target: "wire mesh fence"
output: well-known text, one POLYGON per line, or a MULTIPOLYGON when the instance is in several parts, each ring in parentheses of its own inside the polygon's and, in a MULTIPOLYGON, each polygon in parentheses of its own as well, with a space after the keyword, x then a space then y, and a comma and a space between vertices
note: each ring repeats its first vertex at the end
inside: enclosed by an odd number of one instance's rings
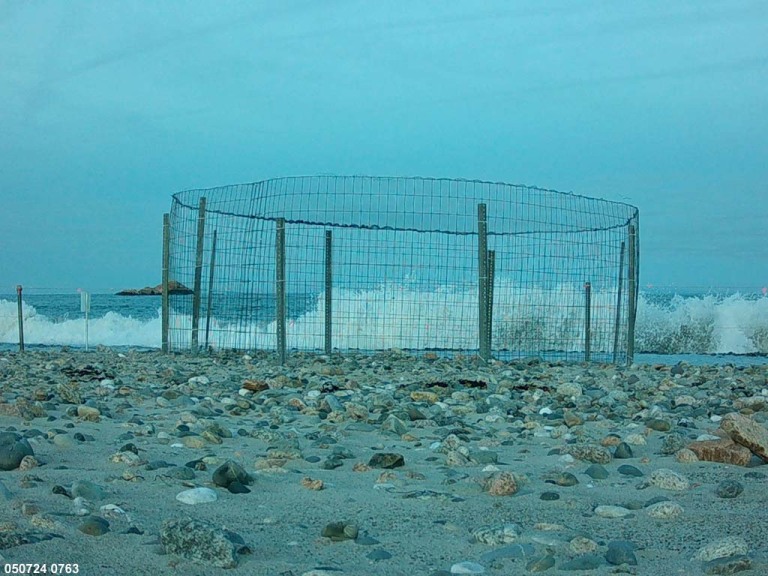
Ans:
POLYGON ((164 308, 163 346, 170 350, 209 348, 287 350, 375 350, 396 348, 512 358, 532 356, 578 360, 625 361, 632 357, 634 315, 637 301, 638 211, 634 206, 533 187, 479 181, 399 177, 313 176, 277 178, 255 183, 175 193, 167 222, 164 278, 170 288, 164 308))

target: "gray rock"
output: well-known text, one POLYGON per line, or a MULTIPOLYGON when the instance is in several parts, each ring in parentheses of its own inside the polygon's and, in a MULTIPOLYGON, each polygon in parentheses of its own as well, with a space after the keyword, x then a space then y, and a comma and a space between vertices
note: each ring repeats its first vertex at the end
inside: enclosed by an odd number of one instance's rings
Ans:
POLYGON ((0 433, 0 469, 5 471, 14 470, 18 468, 23 458, 28 455, 34 455, 33 451, 27 440, 19 435, 12 432, 0 433))
POLYGON ((386 560, 391 558, 392 554, 385 550, 381 549, 377 549, 372 551, 368 554, 366 556, 369 560, 376 561, 386 560))
POLYGON ((627 564, 630 565, 637 565, 637 560, 634 551, 635 547, 632 542, 620 540, 608 542, 608 549, 605 557, 608 563, 615 565, 627 564))
POLYGON ((605 467, 599 464, 592 464, 585 470, 585 474, 589 476, 594 479, 599 480, 605 479, 609 477, 609 473, 605 467))
POLYGON ((401 454, 393 453, 376 453, 371 458, 367 464, 373 468, 377 468, 390 469, 403 466, 405 463, 404 458, 401 454))
POLYGON ((626 464, 618 467, 617 471, 621 474, 627 476, 636 477, 640 477, 644 475, 642 471, 636 467, 631 465, 626 465, 626 464))
POLYGON ((78 496, 90 501, 95 502, 102 500, 105 496, 105 490, 97 484, 87 480, 78 480, 72 483, 71 494, 73 498, 78 496))
POLYGON ((664 437, 660 451, 661 455, 671 455, 686 447, 688 442, 683 436, 677 433, 671 433, 664 437))
POLYGON ((565 562, 558 567, 559 570, 570 571, 595 570, 604 564, 604 559, 600 556, 596 554, 585 554, 565 562))
POLYGON ((725 480, 718 484, 715 490, 716 495, 721 498, 728 499, 736 498, 738 496, 743 492, 743 486, 740 482, 733 480, 725 480))
POLYGON ((246 486, 252 483, 252 477, 238 464, 231 460, 227 460, 213 472, 212 480, 215 485, 226 488, 229 488, 232 483, 237 483, 241 486, 246 486))
POLYGON ((627 459, 633 457, 632 448, 626 443, 621 441, 616 447, 612 456, 616 459, 627 459))
POLYGON ((101 517, 95 516, 87 516, 78 526, 78 530, 83 533, 92 536, 100 536, 106 534, 109 530, 109 522, 101 517))
POLYGON ((752 566, 752 561, 747 555, 738 555, 712 560, 703 564, 704 573, 708 575, 728 575, 733 574, 747 570, 751 570, 752 566))
POLYGON ((193 561, 225 568, 234 568, 237 564, 236 547, 230 539, 230 535, 226 532, 205 521, 197 520, 188 517, 181 519, 173 519, 164 521, 160 533, 160 540, 166 552, 170 554, 174 554, 193 561))

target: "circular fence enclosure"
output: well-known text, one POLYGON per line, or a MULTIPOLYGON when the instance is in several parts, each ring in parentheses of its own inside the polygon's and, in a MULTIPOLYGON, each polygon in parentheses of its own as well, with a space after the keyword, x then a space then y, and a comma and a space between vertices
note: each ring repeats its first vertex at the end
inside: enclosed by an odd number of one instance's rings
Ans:
POLYGON ((287 350, 431 350, 441 353, 474 353, 506 359, 535 356, 548 359, 626 361, 632 358, 634 313, 636 308, 639 246, 638 209, 630 205, 533 187, 479 181, 406 177, 312 176, 276 178, 253 183, 175 193, 167 227, 167 279, 190 289, 171 291, 164 314, 164 347, 171 350, 219 349, 274 350, 283 358, 287 350))

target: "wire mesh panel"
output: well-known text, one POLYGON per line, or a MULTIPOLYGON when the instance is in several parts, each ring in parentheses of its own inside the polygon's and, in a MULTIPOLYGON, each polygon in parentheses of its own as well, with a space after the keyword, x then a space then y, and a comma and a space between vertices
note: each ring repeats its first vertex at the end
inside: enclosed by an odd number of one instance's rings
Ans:
POLYGON ((633 316, 636 304, 638 210, 628 205, 532 187, 477 181, 418 178, 315 176, 278 178, 250 184, 175 193, 170 214, 168 340, 170 349, 221 348, 277 350, 282 329, 288 349, 378 350, 392 348, 470 353, 481 349, 481 335, 486 330, 493 356, 504 358, 531 356, 567 359, 621 361, 631 357, 633 316), (485 221, 480 224, 478 206, 484 205, 485 221))

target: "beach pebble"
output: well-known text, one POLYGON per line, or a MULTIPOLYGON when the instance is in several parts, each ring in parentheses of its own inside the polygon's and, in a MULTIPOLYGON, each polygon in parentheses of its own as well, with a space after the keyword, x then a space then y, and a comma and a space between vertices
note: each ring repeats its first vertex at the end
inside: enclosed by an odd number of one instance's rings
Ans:
POLYGON ((677 462, 686 464, 698 462, 699 458, 696 453, 692 450, 688 448, 683 448, 674 453, 674 455, 677 462))
POLYGON ((752 561, 750 557, 743 555, 738 556, 731 556, 717 559, 703 563, 704 574, 709 575, 730 575, 749 570, 753 567, 752 561))
POLYGON ((183 503, 193 505, 214 502, 218 499, 218 497, 215 491, 211 489, 203 487, 197 487, 199 488, 188 489, 177 494, 176 499, 177 500, 183 503))
POLYGON ((578 555, 595 552, 598 548, 598 543, 591 539, 583 536, 577 536, 570 540, 568 544, 568 549, 571 554, 578 555))
POLYGON ((405 462, 403 455, 396 453, 375 453, 369 460, 368 465, 373 468, 377 468, 390 469, 403 466, 405 462))
POLYGON ((608 542, 608 549, 605 555, 606 560, 609 564, 616 565, 626 564, 631 565, 637 565, 637 559, 634 552, 635 546, 632 542, 621 540, 617 540, 608 542))
POLYGON ((649 479, 650 484, 659 488, 672 491, 682 491, 690 488, 690 482, 682 475, 669 469, 662 468, 655 470, 650 474, 649 479))
POLYGON ((32 456, 33 452, 32 448, 26 438, 12 432, 4 432, 0 434, 0 470, 8 471, 17 469, 25 456, 32 456))
POLYGON ((671 423, 665 419, 655 418, 650 418, 645 423, 646 427, 656 431, 665 432, 671 430, 671 423))
POLYGON ((94 502, 101 500, 105 497, 105 490, 100 486, 88 480, 76 480, 72 485, 70 490, 72 497, 81 497, 94 502))
POLYGON ((359 529, 357 525, 349 522, 338 521, 326 524, 321 532, 321 536, 328 538, 332 541, 355 540, 359 533, 359 529))
POLYGON ((506 472, 496 472, 484 480, 483 486, 485 491, 489 494, 495 496, 502 496, 515 494, 519 488, 517 481, 513 474, 506 472))
POLYGON ((642 471, 636 467, 631 465, 625 464, 618 467, 617 471, 622 475, 633 477, 641 477, 644 475, 642 471))
POLYGON ((748 547, 747 543, 742 537, 736 536, 728 536, 708 544, 698 549, 693 558, 694 560, 707 561, 730 556, 740 555, 744 555, 748 553, 748 547))
POLYGON ((518 540, 522 532, 521 528, 516 524, 511 523, 507 524, 494 526, 485 526, 475 529, 471 534, 474 541, 493 546, 512 543, 518 540))
POLYGON ((508 558, 525 558, 533 556, 536 551, 536 547, 529 543, 513 543, 515 544, 506 545, 484 553, 479 558, 480 562, 487 564, 491 564, 501 559, 508 558))
POLYGON ((462 562, 456 563, 451 566, 450 571, 451 574, 481 574, 485 573, 485 568, 480 564, 474 562, 468 561, 464 561, 462 562))
POLYGON ((633 453, 630 445, 625 442, 620 442, 616 447, 613 454, 613 458, 618 459, 627 459, 633 457, 633 453))
POLYGON ((634 433, 627 435, 624 441, 628 444, 632 446, 645 446, 647 443, 645 436, 641 434, 637 433, 634 433))
POLYGON ((565 487, 574 486, 578 484, 579 482, 578 478, 573 474, 569 472, 555 472, 557 473, 548 474, 544 475, 544 479, 546 483, 554 484, 565 487))
POLYGON ((558 566, 558 569, 564 571, 577 571, 596 570, 605 563, 604 558, 596 554, 584 554, 563 563, 558 566))
POLYGON ((563 452, 566 453, 577 459, 598 464, 606 464, 612 461, 612 455, 608 449, 599 445, 594 445, 586 444, 584 445, 579 445, 567 446, 563 452))
POLYGON ((719 498, 730 499, 738 497, 743 492, 744 488, 742 484, 735 480, 725 480, 716 485, 715 493, 719 498))
POLYGON ((651 517, 657 519, 664 519, 664 520, 677 518, 683 513, 683 509, 679 504, 669 501, 662 501, 651 505, 646 508, 646 513, 651 517))
POLYGON ((592 464, 585 470, 585 474, 593 479, 598 480, 606 479, 609 477, 609 473, 607 469, 603 466, 599 464, 592 464))
POLYGON ((107 533, 109 530, 109 522, 101 517, 95 516, 87 516, 78 526, 78 530, 90 536, 100 536, 107 533))
POLYGON ((366 558, 372 561, 376 561, 387 560, 392 558, 392 554, 386 550, 380 549, 376 549, 369 552, 366 556, 366 558))
POLYGON ((97 408, 85 405, 81 405, 77 407, 77 416, 82 420, 93 422, 99 422, 101 413, 97 408))
POLYGON ((230 460, 227 460, 213 472, 212 480, 215 485, 229 489, 234 482, 237 490, 241 486, 246 486, 252 483, 252 477, 238 464, 230 460))
POLYGON ((160 540, 166 553, 174 554, 193 561, 225 568, 234 568, 238 563, 236 545, 231 541, 232 535, 207 522, 190 518, 165 520, 160 531, 160 540))
POLYGON ((605 518, 620 518, 625 517, 633 513, 632 511, 626 508, 620 506, 608 505, 597 506, 594 510, 594 513, 598 516, 605 518))
POLYGON ((555 560, 554 556, 548 554, 531 560, 526 566, 526 570, 530 572, 543 572, 548 570, 555 565, 555 560))
POLYGON ((577 383, 570 382, 561 384, 557 387, 556 392, 558 396, 571 398, 580 396, 584 393, 581 385, 577 383))

